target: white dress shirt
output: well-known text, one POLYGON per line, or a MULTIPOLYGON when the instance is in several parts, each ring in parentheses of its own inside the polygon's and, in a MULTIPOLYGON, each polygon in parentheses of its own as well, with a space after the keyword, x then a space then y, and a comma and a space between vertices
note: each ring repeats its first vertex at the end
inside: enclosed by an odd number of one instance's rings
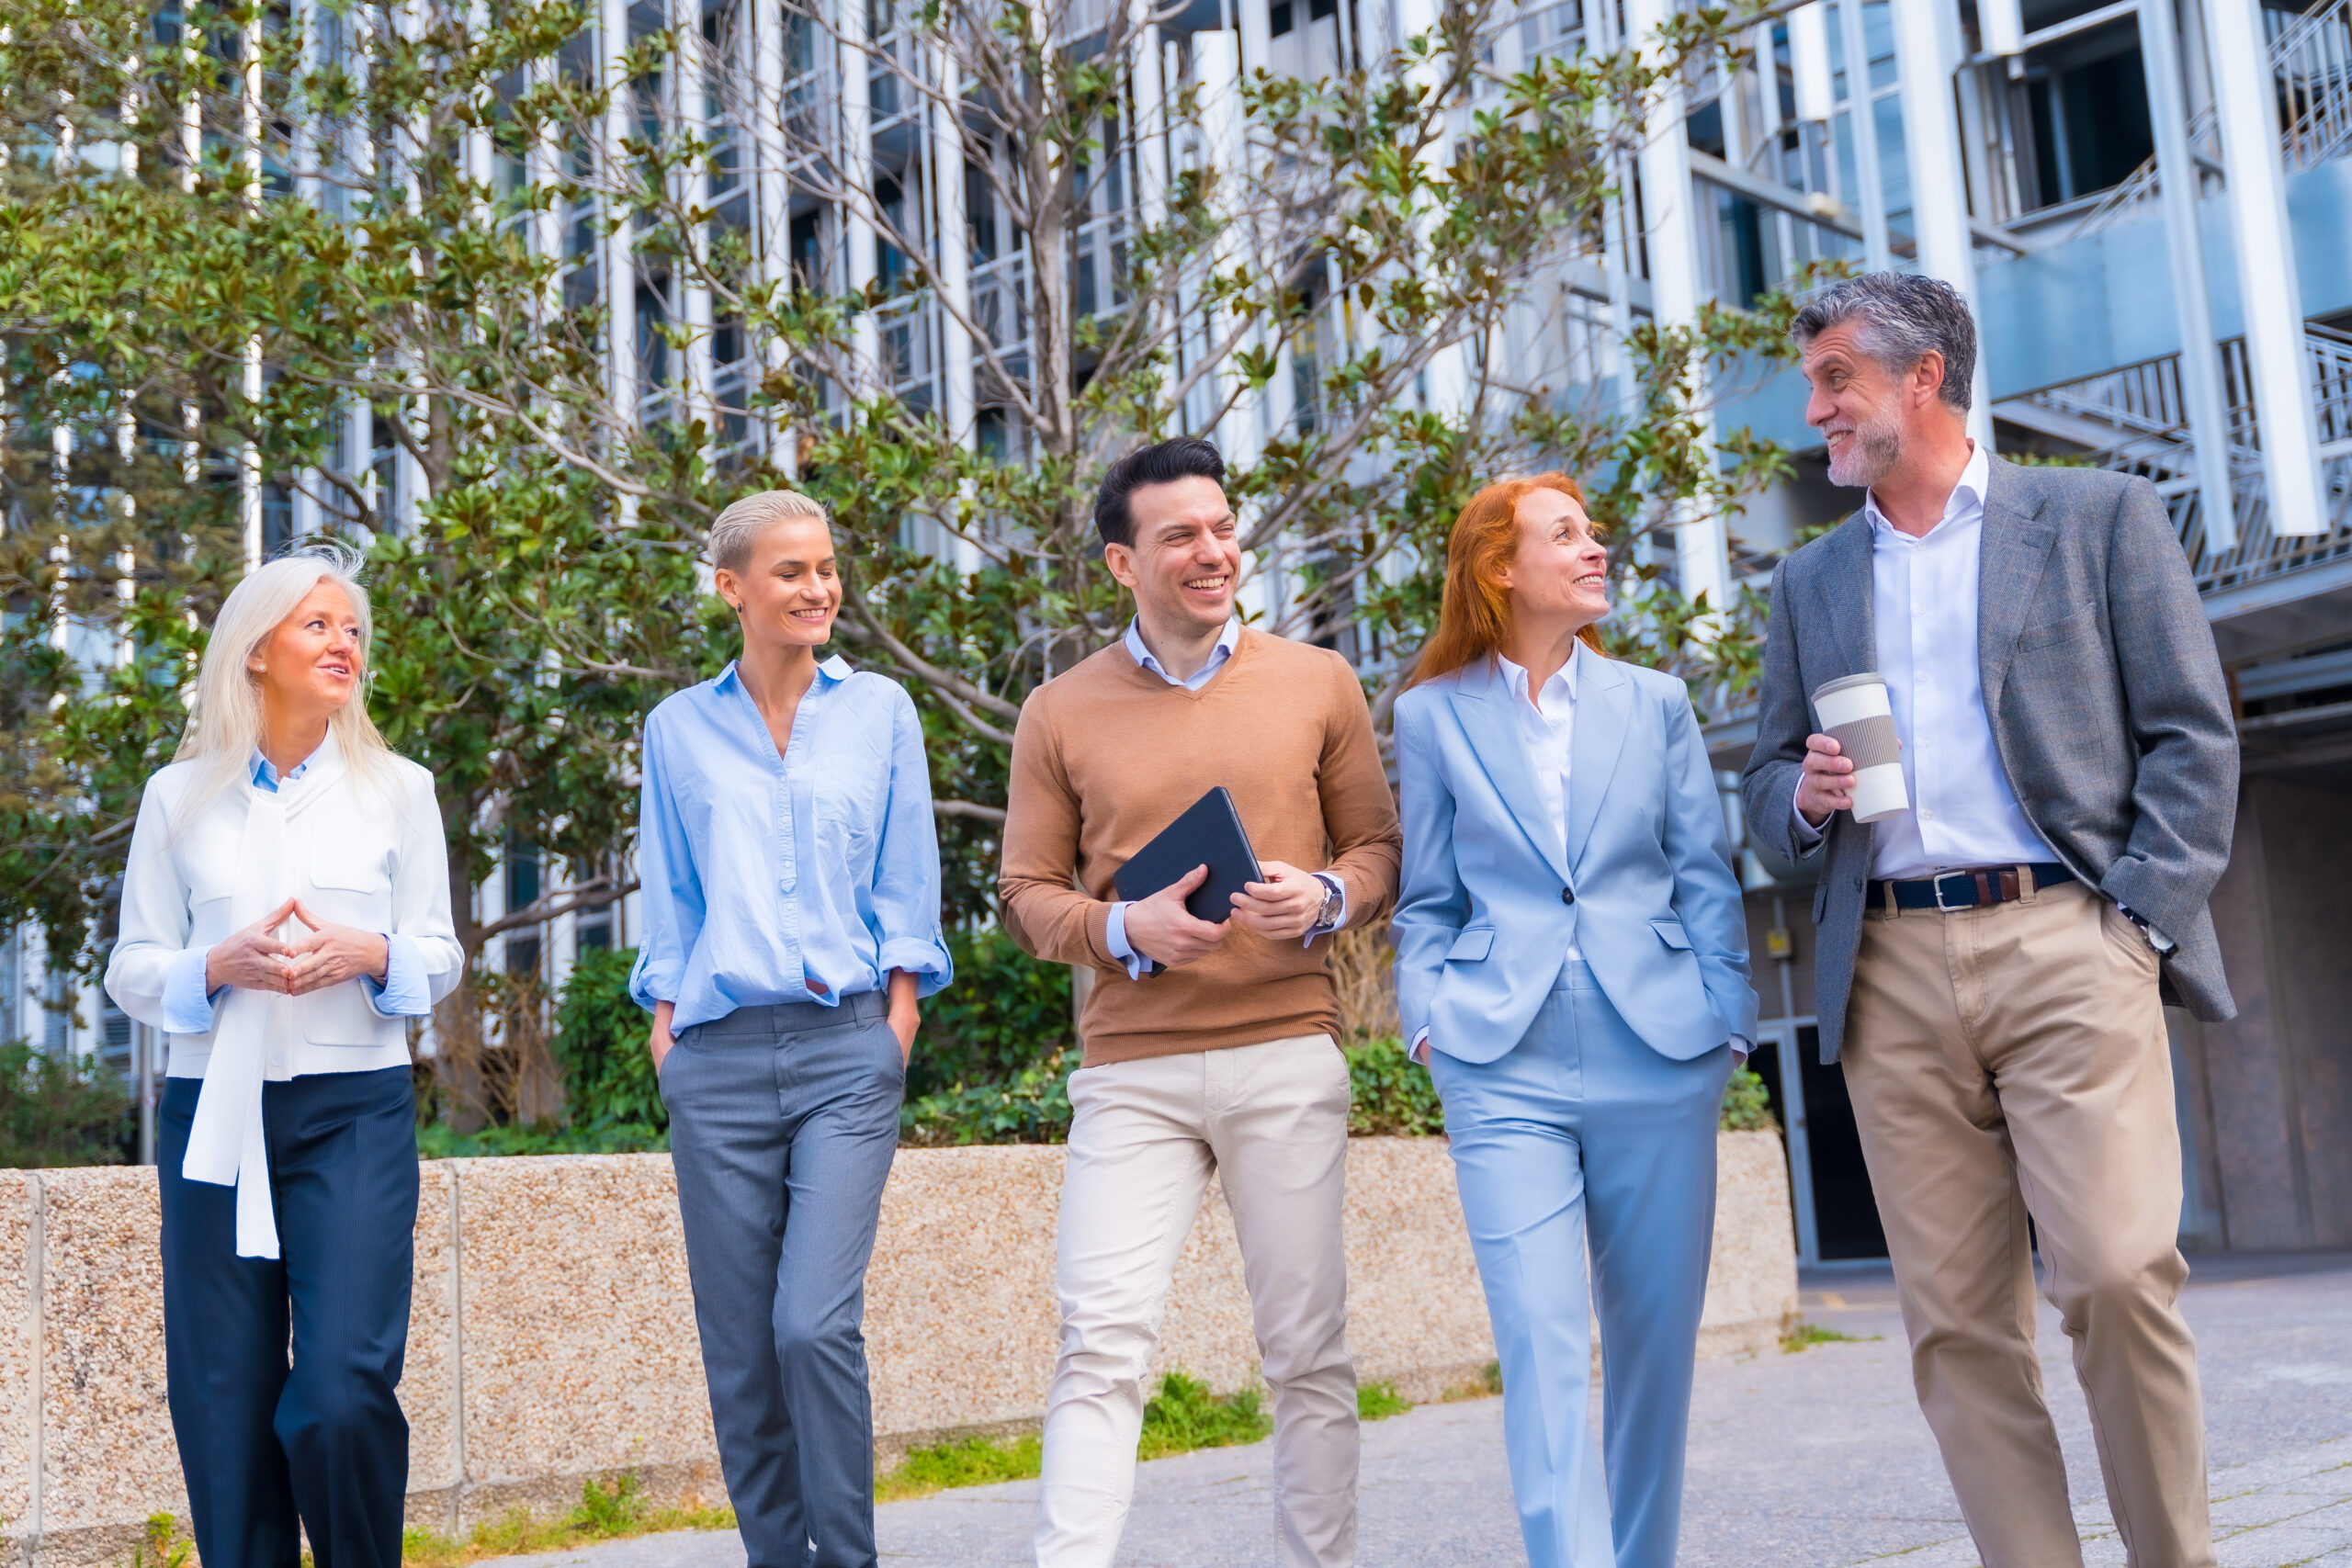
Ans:
MULTIPOLYGON (((1496 661, 1510 694, 1510 702, 1532 778, 1548 820, 1565 853, 1569 777, 1576 715, 1577 671, 1584 657, 1579 644, 1566 662, 1541 687, 1540 699, 1531 695, 1529 671, 1498 654, 1496 661)), ((1581 956, 1571 937, 1565 956, 1575 962, 1581 956)))
MULTIPOLYGON (((1203 665, 1190 677, 1180 681, 1163 666, 1140 636, 1139 620, 1132 620, 1122 645, 1139 668, 1159 677, 1168 683, 1194 693, 1205 687, 1234 654, 1242 626, 1238 616, 1230 616, 1203 665)), ((1113 903, 1106 919, 1105 943, 1112 956, 1122 962, 1130 979, 1138 979, 1152 972, 1155 961, 1135 950, 1125 934, 1125 915, 1131 900, 1113 903)), ((1347 893, 1342 880, 1318 872, 1313 874, 1340 901, 1332 920, 1311 927, 1303 941, 1309 945, 1316 938, 1345 927, 1347 893)))
MULTIPOLYGON (((1872 536, 1874 649, 1878 672, 1886 682, 1911 809, 1878 820, 1871 875, 1879 879, 1915 879, 1950 869, 2055 862, 2060 859, 2026 818, 2006 776, 1985 707, 1979 662, 1979 579, 1984 498, 1991 466, 1984 449, 1975 446, 1937 525, 1917 538, 1895 529, 1870 494, 1863 510, 1872 536)), ((1809 848, 1822 835, 1797 814, 1799 840, 1809 848)))

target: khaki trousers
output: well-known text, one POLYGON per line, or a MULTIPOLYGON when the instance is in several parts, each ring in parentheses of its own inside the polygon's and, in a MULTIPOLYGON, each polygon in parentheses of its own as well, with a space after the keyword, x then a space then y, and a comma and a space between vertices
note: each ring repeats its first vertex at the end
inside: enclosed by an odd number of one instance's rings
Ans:
POLYGON ((2208 1568, 2212 1562, 2199 1387, 2191 1336, 2176 1305, 2188 1269, 2175 1244, 2183 1189, 2169 1054, 2158 998, 2156 956, 2139 929, 2091 889, 2067 883, 2007 904, 1953 912, 1872 910, 1864 919, 1841 1058, 1893 1262, 1921 1403, 1985 1568, 2070 1568, 2082 1562, 2061 1456, 2032 1345, 2035 1309, 2029 1213, 2088 1404, 2109 1501, 2133 1568, 2208 1568))
POLYGON ((1348 1568, 1354 1561, 1359 1435, 1354 1371, 1344 1339, 1346 1300, 1342 1219, 1351 1083, 1344 1057, 1325 1034, 1085 1067, 1070 1079, 1073 1112, 1057 1234, 1061 1343, 1044 1423, 1040 1522, 1034 1545, 1040 1568, 1110 1568, 1130 1506, 1149 1371, 1173 1272, 1214 1171, 1233 1217, 1265 1381, 1272 1388, 1275 1557, 1288 1568, 1348 1568))

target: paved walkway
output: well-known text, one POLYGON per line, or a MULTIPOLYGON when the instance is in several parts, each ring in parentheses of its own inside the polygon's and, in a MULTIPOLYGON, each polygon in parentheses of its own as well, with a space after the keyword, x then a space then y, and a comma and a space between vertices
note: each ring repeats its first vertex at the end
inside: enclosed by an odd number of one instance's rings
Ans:
MULTIPOLYGON (((1701 1363, 1695 1404, 1682 1555, 1683 1568, 1838 1568, 1890 1562, 1903 1568, 1973 1568, 1977 1562, 1912 1393, 1890 1280, 1883 1269, 1824 1270, 1807 1275, 1804 1305, 1808 1319, 1858 1337, 1792 1353, 1701 1363)), ((2199 1339, 2208 1408, 2214 1507, 2222 1568, 2352 1568, 2352 1255, 2216 1258, 2198 1263, 2185 1305, 2199 1339)), ((1499 1400, 1422 1408, 1365 1428, 1362 1504, 1362 1568, 1518 1568, 1523 1562, 1501 1453, 1499 1400)), ((1121 1568, 1273 1568, 1268 1449, 1265 1445, 1190 1454, 1143 1466, 1121 1568)), ((879 1510, 883 1562, 910 1568, 990 1568, 1022 1563, 1035 1517, 1035 1482, 954 1492, 879 1510)), ((2041 1342, 2090 1568, 2125 1562, 2106 1507, 2085 1408, 2054 1315, 2044 1307, 2041 1342)), ((503 1562, 510 1568, 743 1568, 743 1553, 732 1535, 671 1535, 503 1562)))

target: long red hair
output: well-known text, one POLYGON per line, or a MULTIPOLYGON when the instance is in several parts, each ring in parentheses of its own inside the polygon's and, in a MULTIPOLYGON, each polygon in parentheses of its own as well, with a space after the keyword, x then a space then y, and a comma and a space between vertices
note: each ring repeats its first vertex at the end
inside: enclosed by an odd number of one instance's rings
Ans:
MULTIPOLYGON (((1498 651, 1511 626, 1510 593, 1499 579, 1515 558, 1517 542, 1516 506, 1524 496, 1540 489, 1558 491, 1585 505, 1585 494, 1575 479, 1558 471, 1496 481, 1479 490, 1460 513, 1449 535, 1444 583, 1437 627, 1421 650, 1407 687, 1458 671, 1498 651)), ((1589 625, 1578 631, 1578 638, 1598 654, 1602 649, 1597 632, 1589 625)))

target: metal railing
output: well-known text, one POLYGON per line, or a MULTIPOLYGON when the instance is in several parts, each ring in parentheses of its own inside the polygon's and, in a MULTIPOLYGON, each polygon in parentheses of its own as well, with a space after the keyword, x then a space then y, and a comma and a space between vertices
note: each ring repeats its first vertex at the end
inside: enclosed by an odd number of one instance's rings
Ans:
MULTIPOLYGON (((2268 38, 2267 49, 2287 122, 2281 141, 2286 167, 2290 173, 2352 152, 2352 0, 2333 0, 2300 17, 2267 8, 2261 10, 2268 38)), ((2142 202, 2154 197, 2160 186, 2153 154, 2085 214, 2070 237, 2078 238, 2106 230, 2142 202)), ((2190 118, 2187 137, 2192 157, 2219 163, 2216 109, 2210 104, 2190 118)))
POLYGON ((2237 538, 2226 551, 2210 549, 2177 355, 2167 355, 2028 395, 2018 400, 2113 431, 2116 439, 2090 454, 2100 468, 2147 476, 2163 495, 2202 593, 2212 593, 2352 557, 2352 335, 2306 324, 2306 335, 2322 453, 2322 499, 2329 526, 2320 534, 2275 534, 2263 472, 2249 358, 2243 337, 2220 345, 2229 419, 2228 443, 2237 538))

